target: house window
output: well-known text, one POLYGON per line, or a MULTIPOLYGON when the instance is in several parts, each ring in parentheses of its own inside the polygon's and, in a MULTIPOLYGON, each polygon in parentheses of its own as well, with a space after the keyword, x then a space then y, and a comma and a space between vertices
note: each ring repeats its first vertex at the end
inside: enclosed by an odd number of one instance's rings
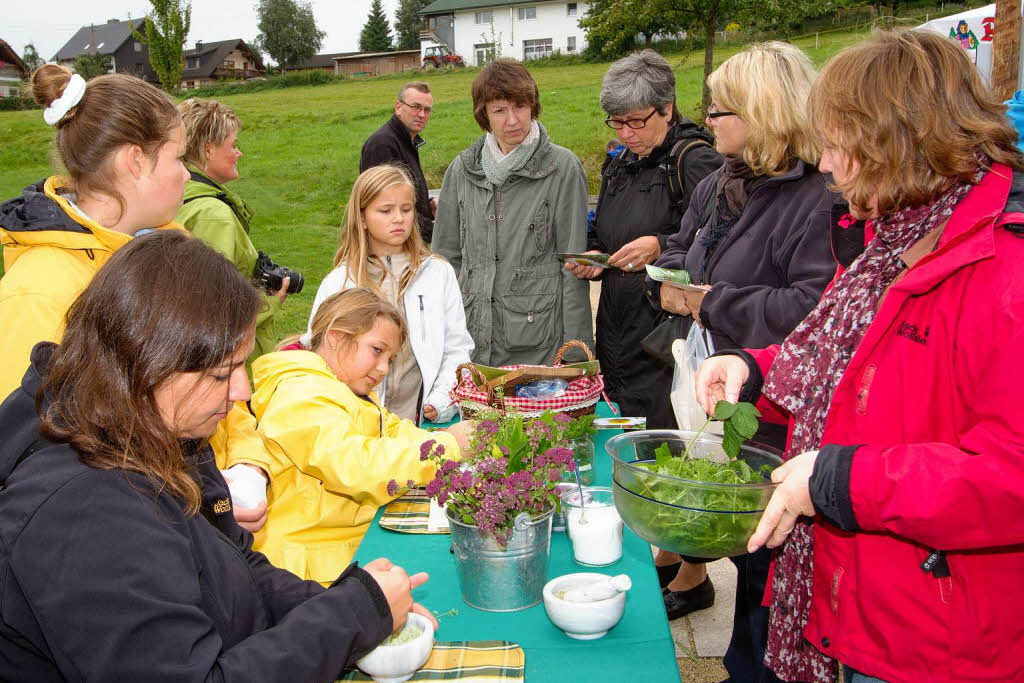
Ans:
POLYGON ((577 16, 577 8, 578 4, 574 2, 575 3, 567 3, 567 16, 573 17, 577 16))
POLYGON ((567 39, 567 45, 566 52, 572 53, 576 51, 576 36, 569 36, 567 39))
POLYGON ((483 44, 474 44, 475 65, 480 66, 484 65, 493 60, 494 52, 494 43, 487 43, 483 44))
POLYGON ((487 10, 483 11, 479 11, 475 12, 475 24, 490 24, 493 20, 493 10, 487 10))
POLYGON ((549 38, 542 39, 528 40, 523 41, 523 60, 535 59, 551 55, 553 51, 553 40, 549 38))
POLYGON ((522 7, 518 8, 518 20, 525 20, 536 19, 536 9, 535 5, 530 7, 522 7))
POLYGON ((235 62, 231 60, 226 60, 222 63, 225 68, 234 69, 235 67, 235 62))
POLYGON ((200 64, 200 59, 197 57, 190 60, 190 67, 188 68, 199 68, 200 64))
POLYGON ((140 42, 136 41, 135 41, 133 46, 135 52, 141 52, 142 48, 142 44, 140 42))

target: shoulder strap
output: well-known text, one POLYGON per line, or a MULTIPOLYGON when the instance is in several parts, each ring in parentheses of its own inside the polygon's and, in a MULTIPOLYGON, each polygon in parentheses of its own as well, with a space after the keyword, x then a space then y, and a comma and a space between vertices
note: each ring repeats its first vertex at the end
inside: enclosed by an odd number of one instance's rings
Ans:
POLYGON ((184 199, 183 205, 195 200, 212 196, 229 205, 234 211, 234 208, 228 200, 227 195, 217 184, 203 175, 194 171, 190 171, 190 180, 206 185, 213 188, 218 192, 214 195, 203 195, 195 196, 184 199))
POLYGON ((669 187, 670 191, 677 202, 685 198, 687 194, 684 180, 682 174, 683 163, 687 154, 695 148, 702 146, 711 147, 710 143, 700 137, 695 138, 685 138, 676 142, 670 152, 670 160, 675 169, 675 183, 673 183, 673 177, 671 173, 669 176, 669 187))

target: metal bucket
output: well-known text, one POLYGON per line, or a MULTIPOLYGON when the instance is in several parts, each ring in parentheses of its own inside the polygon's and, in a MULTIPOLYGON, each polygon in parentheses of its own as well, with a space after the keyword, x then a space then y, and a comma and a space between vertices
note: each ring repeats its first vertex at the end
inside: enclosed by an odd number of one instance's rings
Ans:
POLYGON ((491 536, 482 532, 477 526, 466 524, 449 516, 453 550, 462 597, 468 605, 486 611, 501 612, 518 611, 540 603, 543 597, 543 588, 547 581, 547 569, 550 546, 552 509, 534 519, 524 512, 516 518, 513 533, 506 548, 501 548, 491 536))

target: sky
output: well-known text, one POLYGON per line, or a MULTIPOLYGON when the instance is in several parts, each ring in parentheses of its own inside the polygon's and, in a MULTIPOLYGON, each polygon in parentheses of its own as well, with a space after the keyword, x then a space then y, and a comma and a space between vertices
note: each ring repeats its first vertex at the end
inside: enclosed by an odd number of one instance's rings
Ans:
MULTIPOLYGON (((4 11, 4 20, 0 24, 0 38, 6 41, 21 55, 26 44, 33 43, 43 59, 50 59, 82 26, 105 23, 111 18, 126 19, 143 17, 152 7, 146 0, 47 0, 43 2, 12 2, 4 11)), ((192 0, 191 28, 185 48, 193 48, 196 41, 208 42, 238 38, 249 41, 257 35, 256 0, 192 0)), ((320 51, 324 53, 354 51, 358 49, 359 34, 369 12, 371 0, 311 0, 317 25, 326 35, 320 51)), ((383 6, 393 29, 394 15, 399 0, 383 0, 383 6)))

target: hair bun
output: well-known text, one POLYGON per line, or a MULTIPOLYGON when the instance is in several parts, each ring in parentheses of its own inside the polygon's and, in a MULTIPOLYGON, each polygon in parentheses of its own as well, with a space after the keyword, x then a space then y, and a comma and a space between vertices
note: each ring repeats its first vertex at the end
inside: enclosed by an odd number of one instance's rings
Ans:
POLYGON ((59 98, 70 81, 73 73, 69 68, 56 64, 44 64, 33 72, 31 79, 31 90, 34 101, 45 108, 50 106, 53 102, 59 98))

